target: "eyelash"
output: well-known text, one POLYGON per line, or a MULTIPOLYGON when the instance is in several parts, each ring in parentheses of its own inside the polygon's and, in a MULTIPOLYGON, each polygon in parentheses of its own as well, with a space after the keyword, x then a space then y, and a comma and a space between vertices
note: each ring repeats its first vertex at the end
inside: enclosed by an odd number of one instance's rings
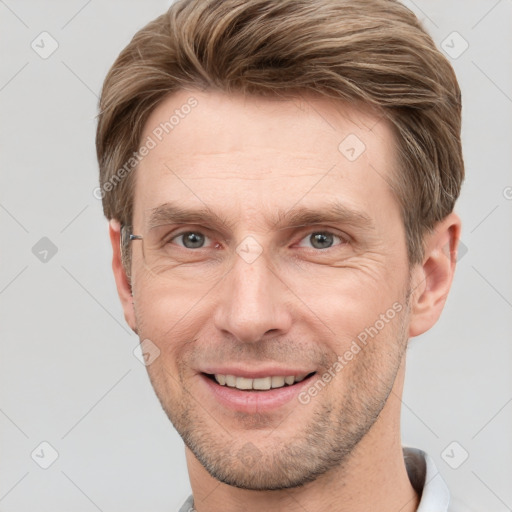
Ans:
MULTIPOLYGON (((332 235, 332 236, 340 241, 340 243, 324 249, 317 249, 313 247, 307 247, 317 252, 324 252, 330 249, 345 245, 349 243, 349 239, 348 235, 342 234, 338 234, 332 231, 319 229, 310 231, 299 240, 299 243, 311 236, 311 235, 316 234, 332 235)), ((172 242, 178 238, 183 236, 189 233, 200 234, 204 235, 206 239, 210 239, 210 237, 202 231, 198 230, 190 230, 182 231, 173 235, 165 242, 167 244, 172 242)), ((196 251, 203 249, 207 249, 209 247, 202 247, 195 249, 191 249, 178 244, 179 247, 185 250, 196 251)))

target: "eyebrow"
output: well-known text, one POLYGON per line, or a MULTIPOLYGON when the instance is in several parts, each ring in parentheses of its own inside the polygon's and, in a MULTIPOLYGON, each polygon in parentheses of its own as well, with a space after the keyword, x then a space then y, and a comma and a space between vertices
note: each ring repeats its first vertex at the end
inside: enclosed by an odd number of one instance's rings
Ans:
MULTIPOLYGON (((375 230, 375 224, 366 213, 352 209, 337 201, 333 201, 320 208, 311 208, 303 206, 293 207, 288 210, 278 210, 268 220, 273 229, 280 230, 325 223, 327 222, 346 225, 365 230, 375 230)), ((207 224, 213 227, 222 228, 232 231, 237 222, 215 213, 207 207, 192 210, 184 208, 172 203, 165 203, 150 210, 147 226, 149 230, 167 224, 207 224)))
POLYGON ((293 228, 329 222, 338 224, 349 225, 363 229, 370 230, 375 228, 374 222, 366 213, 355 210, 337 201, 332 201, 320 209, 314 209, 302 206, 285 211, 279 210, 273 223, 274 228, 279 229, 284 229, 293 228))
POLYGON ((214 226, 223 227, 232 230, 235 224, 234 222, 216 214, 206 207, 192 210, 183 208, 177 205, 170 203, 165 203, 155 208, 151 209, 147 225, 149 230, 167 224, 198 224, 206 222, 214 226))

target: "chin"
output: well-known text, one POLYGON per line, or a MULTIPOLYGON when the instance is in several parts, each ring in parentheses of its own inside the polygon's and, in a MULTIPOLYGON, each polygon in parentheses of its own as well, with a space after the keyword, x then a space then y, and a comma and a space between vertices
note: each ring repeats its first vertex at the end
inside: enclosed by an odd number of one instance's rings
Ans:
POLYGON ((251 466, 247 466, 240 462, 229 465, 212 464, 211 460, 205 460, 201 455, 195 454, 199 461, 212 477, 221 482, 230 486, 246 490, 263 491, 268 491, 290 489, 302 487, 306 484, 315 480, 327 470, 327 468, 296 467, 287 467, 287 464, 275 459, 271 465, 266 462, 266 458, 260 462, 251 466))

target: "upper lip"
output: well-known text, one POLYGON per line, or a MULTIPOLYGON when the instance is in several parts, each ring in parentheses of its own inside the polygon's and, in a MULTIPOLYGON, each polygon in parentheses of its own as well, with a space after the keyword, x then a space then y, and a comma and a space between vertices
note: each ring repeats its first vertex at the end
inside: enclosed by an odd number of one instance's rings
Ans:
POLYGON ((220 366, 218 367, 208 367, 201 370, 204 373, 213 375, 217 374, 224 375, 233 375, 231 376, 253 379, 278 376, 301 376, 310 374, 315 372, 315 370, 310 368, 309 369, 284 367, 271 367, 259 368, 245 369, 239 366, 234 367, 220 366))

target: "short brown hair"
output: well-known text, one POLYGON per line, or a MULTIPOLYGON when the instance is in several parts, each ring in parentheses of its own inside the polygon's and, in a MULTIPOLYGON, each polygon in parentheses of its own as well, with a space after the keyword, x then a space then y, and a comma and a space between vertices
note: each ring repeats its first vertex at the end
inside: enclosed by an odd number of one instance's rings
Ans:
POLYGON ((125 224, 132 224, 134 173, 126 171, 126 163, 138 148, 145 123, 152 110, 171 92, 186 88, 240 92, 250 95, 286 95, 302 91, 344 102, 368 104, 392 122, 395 131, 399 167, 393 179, 393 186, 402 211, 410 264, 421 262, 423 255, 423 236, 452 211, 464 177, 464 168, 460 138, 461 122, 461 94, 453 69, 410 10, 396 0, 178 0, 162 15, 142 28, 121 53, 107 75, 102 91, 96 141, 104 214, 125 224))

